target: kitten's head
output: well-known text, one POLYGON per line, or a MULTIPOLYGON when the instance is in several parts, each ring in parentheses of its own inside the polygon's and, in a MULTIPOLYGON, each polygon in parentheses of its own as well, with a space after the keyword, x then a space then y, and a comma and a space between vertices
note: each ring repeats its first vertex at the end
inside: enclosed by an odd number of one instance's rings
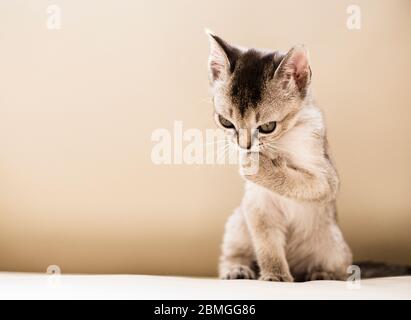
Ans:
POLYGON ((277 140, 295 124, 297 114, 300 110, 308 94, 311 76, 311 71, 308 63, 307 52, 303 46, 295 46, 286 54, 275 51, 271 52, 252 49, 245 49, 231 45, 212 33, 208 32, 210 42, 209 75, 215 109, 215 118, 217 125, 226 130, 232 135, 235 142, 243 149, 250 149, 258 144, 262 152, 272 150, 272 144, 277 140))

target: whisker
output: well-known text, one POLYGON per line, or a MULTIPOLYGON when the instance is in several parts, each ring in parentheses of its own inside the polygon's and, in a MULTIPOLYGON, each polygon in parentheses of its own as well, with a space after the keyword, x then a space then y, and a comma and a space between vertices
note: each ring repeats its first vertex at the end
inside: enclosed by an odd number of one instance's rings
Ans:
POLYGON ((230 141, 228 139, 224 139, 222 140, 218 140, 207 143, 202 144, 205 146, 206 146, 219 143, 230 141))
POLYGON ((279 145, 268 143, 263 143, 264 146, 267 146, 273 148, 274 150, 278 150, 283 151, 287 153, 290 153, 290 150, 277 146, 279 145))
POLYGON ((217 155, 216 162, 218 165, 225 157, 227 152, 232 146, 232 144, 230 143, 228 143, 225 145, 217 151, 217 155))

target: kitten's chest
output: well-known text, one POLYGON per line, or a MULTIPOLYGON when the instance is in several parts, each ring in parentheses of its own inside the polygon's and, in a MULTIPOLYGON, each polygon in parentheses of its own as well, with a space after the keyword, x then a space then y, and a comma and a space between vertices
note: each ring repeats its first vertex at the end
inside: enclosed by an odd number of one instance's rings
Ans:
POLYGON ((313 204, 301 202, 299 201, 281 196, 270 191, 267 191, 269 199, 273 208, 274 209, 270 210, 274 214, 281 214, 286 225, 289 228, 297 231, 310 229, 315 223, 316 213, 316 208, 313 204))
POLYGON ((302 202, 282 196, 267 189, 252 183, 249 183, 246 189, 246 201, 250 201, 257 204, 267 215, 267 219, 271 215, 272 221, 276 221, 286 226, 289 231, 295 234, 299 234, 302 236, 312 233, 319 221, 319 209, 316 203, 302 202))

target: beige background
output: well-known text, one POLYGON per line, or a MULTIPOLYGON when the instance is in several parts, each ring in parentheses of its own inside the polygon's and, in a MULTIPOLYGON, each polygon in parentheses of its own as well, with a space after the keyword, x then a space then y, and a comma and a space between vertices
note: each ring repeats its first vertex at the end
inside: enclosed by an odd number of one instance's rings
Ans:
POLYGON ((235 167, 219 166, 156 166, 151 161, 151 132, 157 128, 171 129, 175 120, 182 120, 185 128, 213 128, 212 107, 207 101, 208 93, 206 67, 208 44, 202 28, 209 27, 226 39, 238 44, 286 50, 295 43, 305 43, 311 54, 314 89, 319 103, 326 112, 331 143, 342 180, 342 189, 339 199, 340 223, 357 259, 372 259, 411 264, 411 171, 410 86, 411 62, 411 1, 355 1, 362 9, 362 30, 354 31, 346 29, 347 7, 352 1, 237 1, 185 1, 79 0, 33 1, 1 0, 0 5, 0 270, 44 272, 49 265, 58 264, 63 272, 215 275, 220 241, 225 220, 241 199, 242 185, 235 167), (59 4, 62 10, 62 28, 58 32, 46 29, 46 9, 49 4, 59 4))

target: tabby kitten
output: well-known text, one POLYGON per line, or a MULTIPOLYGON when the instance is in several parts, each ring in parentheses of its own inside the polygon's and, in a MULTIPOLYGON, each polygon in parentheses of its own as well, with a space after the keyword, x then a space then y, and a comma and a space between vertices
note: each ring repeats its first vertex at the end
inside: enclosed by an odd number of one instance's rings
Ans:
POLYGON ((306 50, 303 46, 295 46, 287 54, 238 47, 232 45, 208 31, 211 50, 208 63, 210 82, 215 108, 215 119, 218 125, 229 133, 236 145, 250 158, 258 152, 258 170, 245 176, 245 193, 240 205, 231 216, 226 225, 219 270, 221 279, 257 279, 269 281, 283 281, 329 279, 345 279, 347 267, 352 263, 352 254, 336 222, 336 197, 339 186, 339 180, 330 154, 322 112, 315 104, 310 89, 311 73, 306 50))

